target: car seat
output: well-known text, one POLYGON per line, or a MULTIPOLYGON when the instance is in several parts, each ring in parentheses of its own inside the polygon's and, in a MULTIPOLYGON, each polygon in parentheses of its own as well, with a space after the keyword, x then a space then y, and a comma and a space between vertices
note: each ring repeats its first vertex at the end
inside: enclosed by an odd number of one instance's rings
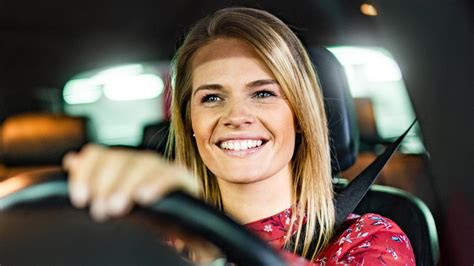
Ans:
POLYGON ((0 181, 21 172, 46 169, 61 166, 62 158, 66 152, 79 149, 89 140, 88 133, 88 120, 82 117, 76 117, 47 113, 27 113, 10 116, 6 119, 0 128, 0 181))
MULTIPOLYGON (((358 147, 359 139, 355 111, 350 94, 349 88, 343 68, 334 55, 324 48, 309 49, 310 55, 319 77, 328 114, 329 129, 332 142, 340 145, 331 149, 337 151, 336 156, 337 163, 333 161, 333 173, 335 178, 335 192, 341 191, 349 182, 341 177, 341 172, 350 168, 355 163, 354 147, 358 147), (339 130, 335 125, 347 128, 340 132, 353 132, 346 135, 357 139, 346 140, 333 132, 339 130), (341 104, 345 103, 345 110, 336 114, 332 113, 336 109, 331 105, 335 102, 341 104), (344 97, 333 99, 334 95, 339 95, 344 97), (341 119, 343 114, 347 114, 346 119, 341 119), (334 168, 336 164, 340 169, 334 168)), ((437 265, 439 258, 439 246, 435 222, 429 208, 418 198, 402 190, 387 186, 373 185, 358 205, 354 212, 355 214, 378 213, 396 222, 408 236, 413 248, 417 265, 437 265)))

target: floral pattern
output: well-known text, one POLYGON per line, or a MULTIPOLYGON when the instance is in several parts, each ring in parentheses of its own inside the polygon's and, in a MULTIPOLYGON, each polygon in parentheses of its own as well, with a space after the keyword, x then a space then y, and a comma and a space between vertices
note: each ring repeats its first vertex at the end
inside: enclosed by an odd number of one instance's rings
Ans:
MULTIPOLYGON (((413 251, 410 242, 407 237, 399 227, 394 222, 389 219, 376 214, 369 213, 361 216, 353 214, 349 215, 346 220, 346 229, 331 243, 312 261, 308 261, 303 258, 286 251, 281 251, 284 258, 292 265, 415 265, 415 261, 413 251)), ((267 218, 250 223, 246 225, 247 229, 255 233, 272 246, 279 249, 283 249, 289 227, 291 216, 291 207, 277 214, 267 218)), ((292 233, 296 233, 296 227, 292 233)))

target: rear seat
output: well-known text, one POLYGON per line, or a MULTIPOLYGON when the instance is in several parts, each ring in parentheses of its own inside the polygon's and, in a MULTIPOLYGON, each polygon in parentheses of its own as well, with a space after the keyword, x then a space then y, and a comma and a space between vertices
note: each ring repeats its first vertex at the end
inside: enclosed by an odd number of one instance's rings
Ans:
POLYGON ((63 115, 44 113, 26 113, 12 116, 6 119, 0 127, 0 181, 4 180, 16 174, 28 171, 47 169, 53 167, 57 167, 61 165, 62 158, 66 152, 79 149, 88 141, 87 126, 87 119, 80 117, 74 117, 63 115))

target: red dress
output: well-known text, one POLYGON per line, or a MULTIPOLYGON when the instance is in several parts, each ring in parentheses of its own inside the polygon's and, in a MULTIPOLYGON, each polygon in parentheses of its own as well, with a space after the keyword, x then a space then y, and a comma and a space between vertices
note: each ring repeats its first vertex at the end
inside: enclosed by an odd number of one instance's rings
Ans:
MULTIPOLYGON (((415 265, 415 261, 413 251, 410 243, 406 235, 394 222, 389 219, 376 214, 365 214, 361 216, 352 214, 346 220, 346 230, 341 234, 321 252, 319 256, 312 261, 308 261, 303 258, 286 251, 281 251, 284 258, 292 265, 415 265)), ((282 250, 285 240, 287 231, 289 227, 291 214, 291 207, 273 216, 250 223, 245 225, 247 229, 255 233, 272 246, 282 250)))

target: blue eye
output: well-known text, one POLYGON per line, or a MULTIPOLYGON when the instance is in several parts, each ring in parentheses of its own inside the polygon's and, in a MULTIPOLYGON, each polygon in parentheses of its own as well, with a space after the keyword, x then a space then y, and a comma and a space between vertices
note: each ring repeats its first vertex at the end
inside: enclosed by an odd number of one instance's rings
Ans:
POLYGON ((201 100, 202 103, 211 103, 216 102, 221 100, 222 99, 218 96, 214 94, 208 94, 210 95, 203 96, 201 100))
POLYGON ((259 98, 266 98, 271 97, 276 95, 272 92, 264 90, 261 91, 259 91, 254 94, 254 97, 259 98))

